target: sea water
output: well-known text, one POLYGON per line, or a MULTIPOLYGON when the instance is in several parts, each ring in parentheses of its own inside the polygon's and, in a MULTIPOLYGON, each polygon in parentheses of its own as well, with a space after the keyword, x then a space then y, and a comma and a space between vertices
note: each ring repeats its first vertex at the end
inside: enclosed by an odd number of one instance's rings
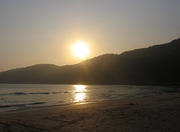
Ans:
POLYGON ((108 100, 116 100, 124 98, 142 97, 158 95, 169 92, 176 92, 180 89, 179 88, 158 86, 140 86, 118 85, 54 85, 34 84, 0 84, 0 112, 15 111, 17 110, 28 109, 35 107, 40 107, 58 105, 63 105, 77 103, 84 103, 101 101, 108 100))

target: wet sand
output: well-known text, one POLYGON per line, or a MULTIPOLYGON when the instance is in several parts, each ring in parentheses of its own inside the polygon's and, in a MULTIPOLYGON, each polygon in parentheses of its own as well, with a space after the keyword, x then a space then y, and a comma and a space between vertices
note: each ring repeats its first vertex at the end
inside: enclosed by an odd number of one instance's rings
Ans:
POLYGON ((0 132, 37 132, 41 131, 60 132, 78 132, 83 131, 88 132, 92 132, 96 131, 101 132, 160 132, 180 132, 180 93, 169 93, 158 96, 139 98, 124 99, 120 100, 112 101, 105 101, 96 103, 82 104, 77 104, 62 106, 55 106, 36 109, 27 110, 15 112, 0 113, 0 132))

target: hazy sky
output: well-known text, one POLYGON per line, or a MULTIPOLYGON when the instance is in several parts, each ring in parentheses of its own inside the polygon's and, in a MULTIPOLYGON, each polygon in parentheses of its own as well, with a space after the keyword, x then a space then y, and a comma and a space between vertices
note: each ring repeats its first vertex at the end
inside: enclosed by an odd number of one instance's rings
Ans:
POLYGON ((180 37, 180 0, 0 0, 0 71, 8 69, 42 63, 48 63, 60 65, 77 63, 77 62, 81 61, 73 57, 69 47, 72 43, 80 39, 86 41, 91 47, 91 57, 107 53, 120 53, 126 50, 137 48, 151 46, 149 45, 163 43, 180 37))

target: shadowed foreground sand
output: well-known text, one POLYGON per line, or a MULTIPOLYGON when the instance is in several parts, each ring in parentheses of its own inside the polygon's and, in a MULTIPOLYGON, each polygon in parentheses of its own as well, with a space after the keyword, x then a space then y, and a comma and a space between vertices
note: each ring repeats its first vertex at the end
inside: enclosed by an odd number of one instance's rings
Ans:
POLYGON ((17 112, 13 112, 0 114, 0 132, 33 132, 46 131, 57 132, 61 131, 65 132, 69 132, 90 131, 88 132, 97 131, 101 131, 116 132, 114 131, 123 132, 180 132, 180 93, 170 93, 159 96, 131 99, 125 99, 117 101, 108 101, 96 103, 85 104, 81 104, 62 106, 56 106, 37 109, 25 111, 17 112))

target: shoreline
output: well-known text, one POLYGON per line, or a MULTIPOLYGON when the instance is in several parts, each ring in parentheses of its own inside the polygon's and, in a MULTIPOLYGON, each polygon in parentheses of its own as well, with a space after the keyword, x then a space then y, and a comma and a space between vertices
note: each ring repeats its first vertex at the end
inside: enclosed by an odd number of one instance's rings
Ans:
MULTIPOLYGON (((75 103, 79 95, 80 94, 77 94, 79 89, 74 86, 70 85, 65 86, 65 85, 46 86, 44 85, 25 85, 21 84, 13 85, 15 84, 10 84, 8 85, 3 87, 3 85, 0 87, 4 88, 2 89, 2 93, 0 95, 0 103, 1 101, 0 109, 0 113, 5 112, 17 111, 21 111, 25 109, 31 109, 43 107, 57 106, 61 105, 67 105, 75 103), (52 101, 45 99, 47 94, 49 98, 53 97, 52 101), (65 98, 57 97, 57 99, 52 96, 61 96, 62 93, 65 98), (41 90, 34 91, 35 86, 36 87, 41 90), (41 98, 37 98, 40 94, 41 98), (17 102, 12 99, 18 100, 17 103, 15 103, 17 102), (25 100, 21 99, 25 97, 25 100), (70 94, 71 98, 68 97, 70 94), (32 100, 31 98, 36 98, 32 100)), ((180 91, 180 87, 170 87, 156 86, 156 88, 152 86, 138 86, 120 85, 112 86, 115 89, 109 89, 109 93, 108 90, 106 92, 106 87, 110 88, 111 86, 105 85, 100 87, 105 89, 105 93, 104 90, 100 90, 96 97, 92 98, 92 96, 88 96, 93 92, 99 91, 98 90, 97 88, 92 90, 89 89, 94 88, 96 87, 87 85, 87 92, 83 91, 86 97, 83 101, 86 101, 86 103, 103 101, 104 100, 117 100, 125 98, 148 96, 153 96, 153 94, 158 94, 171 93, 180 91), (135 87, 135 91, 134 94, 128 94, 133 92, 133 91, 135 87), (119 92, 122 88, 123 92, 119 92), (118 89, 115 88, 118 87, 118 89)))
MULTIPOLYGON (((20 108, 13 110, 9 110, 1 112, 0 111, 0 116, 7 113, 14 113, 19 112, 32 111, 41 109, 45 109, 51 107, 57 107, 66 106, 77 105, 81 105, 81 104, 85 105, 95 103, 96 105, 96 103, 100 104, 98 103, 114 102, 119 102, 120 100, 120 102, 129 100, 134 99, 139 99, 152 98, 157 96, 161 96, 173 93, 177 93, 173 91, 174 92, 161 93, 163 94, 155 95, 151 95, 140 97, 142 96, 138 97, 132 97, 134 96, 128 97, 123 97, 120 99, 115 99, 99 100, 94 101, 78 102, 74 102, 64 103, 51 105, 37 106, 28 107, 20 108)), ((25 103, 24 105, 26 105, 25 103)))
POLYGON ((59 106, 52 106, 40 108, 35 108, 28 110, 21 111, 0 113, 0 131, 4 132, 13 130, 29 132, 30 131, 50 131, 54 132, 63 131, 118 131, 132 132, 131 131, 137 132, 141 131, 158 132, 173 132, 180 131, 180 126, 178 125, 180 121, 180 93, 178 92, 176 93, 169 93, 156 96, 152 97, 146 97, 134 98, 106 101, 96 102, 84 104, 74 104, 59 106))

